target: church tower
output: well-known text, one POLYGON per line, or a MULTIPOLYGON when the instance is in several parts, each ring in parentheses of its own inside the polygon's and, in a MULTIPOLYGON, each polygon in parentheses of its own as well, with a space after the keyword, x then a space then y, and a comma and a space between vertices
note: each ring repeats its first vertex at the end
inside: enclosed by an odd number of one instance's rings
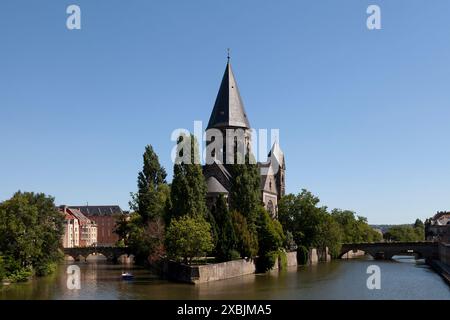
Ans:
MULTIPOLYGON (((250 125, 229 59, 227 63, 206 131, 206 164, 202 167, 207 186, 207 204, 211 208, 220 194, 227 198, 231 188, 233 170, 230 170, 234 164, 244 163, 246 155, 251 152, 251 134, 250 125)), ((285 160, 284 155, 278 143, 274 143, 268 156, 268 161, 263 163, 258 162, 258 167, 260 171, 260 186, 261 202, 274 219, 278 215, 278 201, 285 193, 285 160)))
POLYGON ((207 146, 221 138, 221 150, 216 150, 211 146, 210 150, 211 154, 207 151, 207 157, 210 156, 216 159, 221 163, 227 166, 236 163, 235 152, 244 153, 250 150, 250 137, 251 137, 249 120, 245 111, 244 106, 232 69, 229 57, 227 64, 210 118, 206 129, 207 137, 207 146), (220 138, 213 134, 215 130, 222 133, 220 138), (227 150, 232 146, 236 150, 227 150))

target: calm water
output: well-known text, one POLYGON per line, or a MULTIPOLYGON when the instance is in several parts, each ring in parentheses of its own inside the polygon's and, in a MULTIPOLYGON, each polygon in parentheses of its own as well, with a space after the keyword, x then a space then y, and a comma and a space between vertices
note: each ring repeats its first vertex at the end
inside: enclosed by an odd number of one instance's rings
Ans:
POLYGON ((0 299, 168 299, 422 299, 450 299, 450 287, 426 265, 408 258, 403 258, 396 261, 375 261, 367 259, 332 261, 314 266, 293 268, 285 271, 258 275, 251 275, 199 285, 172 283, 160 279, 145 269, 135 268, 128 269, 135 275, 134 281, 122 281, 119 274, 126 269, 122 266, 99 262, 78 264, 82 273, 80 290, 68 290, 66 284, 67 279, 66 270, 67 265, 61 265, 57 273, 51 276, 24 283, 0 287, 0 299), (367 267, 372 264, 377 264, 381 269, 381 290, 368 290, 366 286, 367 267))

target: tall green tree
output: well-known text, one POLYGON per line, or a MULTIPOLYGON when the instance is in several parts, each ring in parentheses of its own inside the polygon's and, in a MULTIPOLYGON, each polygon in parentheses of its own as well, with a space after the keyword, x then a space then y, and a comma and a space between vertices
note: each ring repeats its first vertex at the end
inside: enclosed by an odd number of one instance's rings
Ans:
POLYGON ((237 243, 236 246, 237 250, 241 255, 242 258, 251 258, 255 257, 258 253, 258 242, 257 233, 250 231, 246 218, 241 214, 235 210, 231 212, 232 221, 237 243))
POLYGON ((258 244, 259 250, 258 254, 257 267, 260 271, 266 271, 272 269, 274 266, 282 248, 285 240, 283 229, 279 221, 273 219, 265 209, 260 205, 257 224, 258 240, 258 244))
POLYGON ((237 244, 237 238, 234 230, 230 211, 229 211, 226 200, 221 194, 216 201, 215 205, 212 210, 212 214, 214 217, 217 228, 218 236, 216 247, 216 256, 219 261, 228 261, 232 259, 235 255, 237 244))
POLYGON ((171 203, 170 218, 179 217, 186 215, 193 217, 198 216, 205 218, 207 214, 206 197, 207 189, 205 180, 203 174, 202 167, 199 161, 199 154, 197 141, 193 135, 188 136, 183 135, 178 139, 177 146, 177 159, 174 165, 174 173, 171 188, 171 203))
MULTIPOLYGON (((19 192, 10 199, 5 201, 0 204, 0 251, 3 256, 3 260, 6 276, 14 278, 14 275, 27 274, 27 272, 34 273, 37 275, 45 275, 52 272, 56 266, 56 262, 63 256, 59 250, 61 238, 63 234, 64 215, 56 209, 53 198, 40 193, 19 192)), ((20 276, 16 280, 22 280, 20 276)))
POLYGON ((130 203, 130 207, 138 213, 142 218, 143 223, 146 223, 158 217, 163 217, 166 202, 170 192, 165 179, 167 175, 165 169, 160 165, 158 157, 151 145, 146 145, 143 157, 143 169, 139 172, 137 181, 138 189, 138 193, 132 193, 132 200, 130 203))
POLYGON ((235 164, 231 166, 232 176, 232 180, 230 194, 230 209, 235 210, 243 214, 246 219, 251 232, 256 233, 256 224, 258 219, 259 209, 261 205, 260 192, 260 172, 252 154, 248 153, 243 164, 235 164))

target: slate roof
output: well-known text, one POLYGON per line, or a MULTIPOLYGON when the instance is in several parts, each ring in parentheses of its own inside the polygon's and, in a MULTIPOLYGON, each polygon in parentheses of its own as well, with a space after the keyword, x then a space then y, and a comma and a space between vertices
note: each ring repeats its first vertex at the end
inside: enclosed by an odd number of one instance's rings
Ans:
POLYGON ((229 127, 240 128, 245 128, 249 129, 250 125, 248 120, 240 94, 231 66, 230 62, 228 62, 224 73, 215 104, 208 123, 207 129, 214 128, 225 128, 229 127))
POLYGON ((81 211, 84 215, 89 216, 108 216, 116 214, 123 214, 123 212, 119 205, 101 205, 99 206, 69 206, 70 209, 77 209, 81 211))
POLYGON ((228 192, 225 188, 215 177, 212 176, 208 178, 206 182, 207 186, 207 189, 208 193, 228 193, 228 192))

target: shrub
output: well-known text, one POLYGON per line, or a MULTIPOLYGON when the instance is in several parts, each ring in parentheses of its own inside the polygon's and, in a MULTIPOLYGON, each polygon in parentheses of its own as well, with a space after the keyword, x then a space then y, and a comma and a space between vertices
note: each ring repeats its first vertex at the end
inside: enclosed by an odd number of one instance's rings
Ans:
POLYGON ((309 250, 304 246, 299 246, 297 250, 297 261, 299 265, 302 265, 307 263, 308 261, 309 250))
POLYGON ((2 280, 5 276, 5 268, 3 258, 4 257, 0 256, 0 281, 2 281, 2 280))
POLYGON ((287 256, 285 251, 281 250, 279 250, 279 254, 278 255, 280 263, 280 268, 283 270, 287 269, 287 256))
POLYGON ((257 260, 256 261, 256 268, 258 272, 265 272, 271 270, 275 265, 278 259, 278 256, 279 252, 277 251, 270 251, 268 252, 267 252, 263 255, 259 256, 257 260))
POLYGON ((50 263, 40 264, 34 268, 34 271, 37 276, 45 276, 50 274, 54 272, 57 268, 57 263, 49 262, 50 263))
POLYGON ((28 268, 19 268, 21 269, 16 269, 11 273, 7 275, 7 279, 11 281, 12 282, 24 282, 29 280, 29 279, 32 275, 32 271, 28 268))
POLYGON ((179 218, 173 218, 171 221, 166 234, 166 245, 167 253, 170 258, 177 260, 181 257, 185 263, 192 262, 192 258, 204 256, 212 251, 213 247, 214 247, 211 235, 211 226, 201 217, 191 217, 186 215, 179 218))
POLYGON ((239 252, 235 250, 231 250, 230 253, 230 260, 237 260, 241 259, 241 256, 239 252))

